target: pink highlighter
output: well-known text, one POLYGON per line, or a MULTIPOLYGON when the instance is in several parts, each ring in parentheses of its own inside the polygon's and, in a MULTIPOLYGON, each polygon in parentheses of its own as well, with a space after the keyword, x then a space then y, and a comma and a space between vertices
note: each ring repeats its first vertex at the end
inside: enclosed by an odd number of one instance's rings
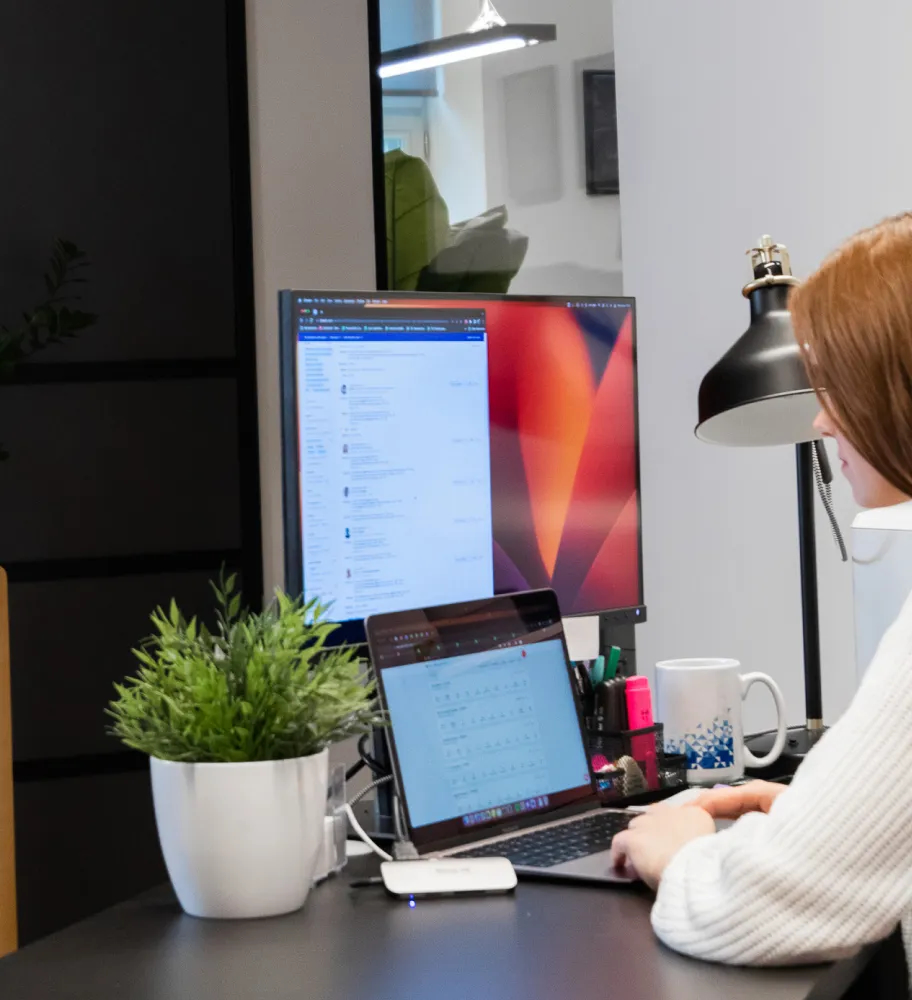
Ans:
MULTIPOLYGON (((628 729, 633 730, 648 728, 654 725, 650 687, 647 678, 640 676, 627 677, 625 690, 628 721, 628 729)), ((658 783, 655 733, 650 733, 631 737, 631 754, 634 759, 645 764, 647 781, 650 789, 657 789, 658 783)))

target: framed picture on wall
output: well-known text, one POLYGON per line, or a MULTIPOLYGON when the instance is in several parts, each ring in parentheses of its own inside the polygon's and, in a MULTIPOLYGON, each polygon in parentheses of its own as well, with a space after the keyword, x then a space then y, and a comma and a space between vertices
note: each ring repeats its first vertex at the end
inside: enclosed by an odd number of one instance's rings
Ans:
POLYGON ((618 150, 615 71, 609 70, 583 70, 583 101, 585 144, 586 188, 588 195, 619 194, 618 150))

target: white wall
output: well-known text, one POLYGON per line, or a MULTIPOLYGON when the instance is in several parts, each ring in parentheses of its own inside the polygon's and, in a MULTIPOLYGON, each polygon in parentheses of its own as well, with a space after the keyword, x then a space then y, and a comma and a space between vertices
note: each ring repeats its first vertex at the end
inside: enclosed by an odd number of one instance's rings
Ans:
MULTIPOLYGON (((670 0, 615 0, 614 25, 618 84, 625 292, 638 296, 646 598, 652 620, 638 632, 643 665, 670 655, 732 655, 777 677, 785 691, 793 723, 803 718, 794 463, 791 448, 751 452, 700 445, 692 435, 700 377, 748 323, 748 308, 739 291, 749 272, 743 252, 763 231, 789 245, 796 274, 805 275, 846 235, 912 204, 912 131, 905 125, 912 88, 912 6, 883 0, 811 0, 789 5, 787 18, 763 18, 748 0, 705 0, 684 4, 670 0)), ((855 687, 850 566, 841 565, 820 513, 818 528, 825 707, 830 722, 844 709, 855 687)), ((752 729, 770 721, 772 713, 759 694, 746 719, 752 729)), ((838 484, 837 505, 846 530, 854 510, 846 487, 838 484)))
POLYGON ((249 83, 257 349, 265 586, 267 594, 283 582, 280 423, 278 386, 277 291, 289 287, 375 289, 369 76, 366 9, 365 0, 335 0, 329 5, 292 0, 247 0, 249 83))
POLYGON ((507 204, 511 226, 530 237, 526 261, 510 288, 515 293, 619 294, 622 276, 618 196, 588 196, 585 191, 584 138, 582 127, 581 72, 584 68, 612 68, 613 32, 610 0, 498 0, 497 8, 508 22, 557 23, 557 41, 483 59, 484 103, 487 164, 488 206, 507 204), (559 152, 563 190, 560 197, 546 204, 525 207, 512 202, 508 193, 503 114, 503 77, 548 65, 556 65, 558 74, 559 152))

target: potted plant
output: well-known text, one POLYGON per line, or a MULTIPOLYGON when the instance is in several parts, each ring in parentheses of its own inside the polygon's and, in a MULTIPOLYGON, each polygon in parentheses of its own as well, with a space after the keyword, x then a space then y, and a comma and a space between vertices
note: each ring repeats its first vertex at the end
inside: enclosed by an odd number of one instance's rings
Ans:
POLYGON ((156 821, 165 863, 178 898, 186 913, 202 917, 240 918, 276 915, 301 908, 308 894, 323 836, 328 776, 328 744, 367 731, 379 721, 370 682, 352 647, 328 647, 325 642, 337 626, 325 620, 327 609, 315 601, 304 603, 280 592, 261 614, 242 610, 233 575, 213 587, 217 599, 216 628, 212 632, 194 618, 188 622, 172 600, 168 613, 159 608, 151 616, 156 633, 134 652, 140 664, 137 674, 116 685, 117 698, 110 704, 111 732, 130 747, 149 754, 156 821))

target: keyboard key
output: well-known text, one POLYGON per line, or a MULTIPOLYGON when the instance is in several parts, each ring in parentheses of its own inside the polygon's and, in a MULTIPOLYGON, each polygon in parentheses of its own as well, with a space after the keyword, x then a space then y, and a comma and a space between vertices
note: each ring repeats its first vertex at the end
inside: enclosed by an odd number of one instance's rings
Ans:
POLYGON ((605 812, 591 813, 563 826, 518 835, 496 843, 459 851, 454 857, 474 858, 483 857, 506 857, 516 866, 548 868, 597 853, 609 848, 613 837, 627 827, 632 816, 624 813, 605 812))

